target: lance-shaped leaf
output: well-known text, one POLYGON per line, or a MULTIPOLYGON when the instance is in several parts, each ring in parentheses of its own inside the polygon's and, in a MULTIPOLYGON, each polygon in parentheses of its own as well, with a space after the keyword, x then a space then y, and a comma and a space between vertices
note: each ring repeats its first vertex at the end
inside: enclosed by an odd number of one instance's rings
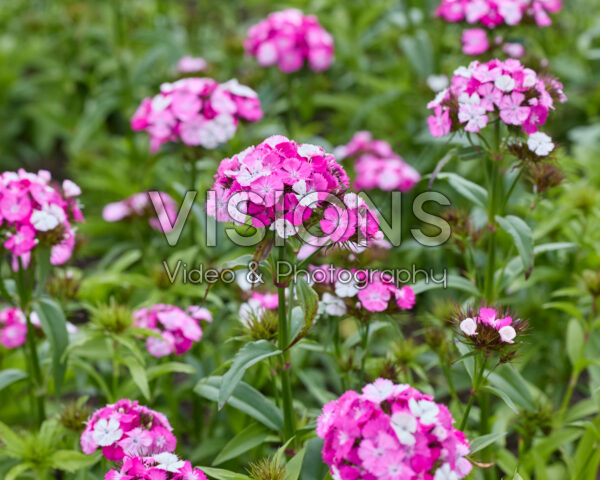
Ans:
POLYGON ((219 392, 218 404, 218 408, 222 409, 238 384, 242 379, 247 369, 260 362, 266 359, 280 354, 282 352, 276 349, 271 343, 266 340, 259 340, 247 344, 236 353, 230 368, 223 377, 219 392))
POLYGON ((521 218, 510 215, 505 217, 496 216, 496 220, 500 227, 511 236, 519 254, 522 260, 526 277, 529 277, 534 264, 533 234, 531 229, 521 218))

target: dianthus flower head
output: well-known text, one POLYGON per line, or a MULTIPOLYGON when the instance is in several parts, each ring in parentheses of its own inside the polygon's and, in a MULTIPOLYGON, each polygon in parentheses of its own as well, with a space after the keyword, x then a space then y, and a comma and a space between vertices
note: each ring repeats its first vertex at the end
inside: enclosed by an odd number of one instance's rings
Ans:
POLYGON ((389 143, 383 140, 374 140, 370 132, 362 131, 356 133, 348 144, 338 147, 335 152, 336 158, 340 161, 349 158, 354 159, 354 166, 356 177, 354 185, 357 190, 366 190, 379 189, 387 191, 396 190, 407 192, 421 179, 420 174, 393 151, 389 143))
POLYGON ((131 126, 134 131, 146 130, 150 137, 150 148, 152 152, 157 152, 163 143, 180 141, 189 146, 199 146, 209 149, 214 149, 230 140, 234 135, 241 120, 255 122, 261 119, 263 114, 259 98, 255 91, 233 79, 221 84, 210 78, 187 77, 172 83, 161 84, 160 92, 152 98, 145 98, 131 119, 131 126))
POLYGON ((103 209, 102 214, 103 219, 108 222, 116 222, 130 218, 147 218, 150 225, 153 229, 167 232, 171 231, 174 226, 177 215, 177 205, 175 201, 171 196, 164 192, 142 192, 133 195, 123 200, 107 204, 103 209), (156 194, 157 201, 152 203, 150 195, 156 194))
POLYGON ((533 137, 530 148, 541 155, 546 154, 553 148, 550 137, 536 135, 540 126, 545 124, 551 110, 555 110, 555 103, 564 103, 567 99, 562 89, 562 84, 555 79, 539 75, 534 71, 525 67, 516 59, 510 59, 503 61, 495 59, 485 63, 473 62, 467 67, 460 67, 455 71, 449 88, 439 92, 435 99, 427 105, 434 113, 428 119, 429 130, 433 136, 440 137, 451 132, 461 131, 477 133, 484 129, 495 119, 509 126, 519 126, 524 133, 533 137))
POLYGON ((471 449, 463 433, 454 429, 452 416, 445 405, 435 403, 430 395, 424 394, 408 385, 398 385, 389 380, 381 378, 363 388, 362 393, 347 391, 340 398, 325 405, 317 423, 317 435, 324 440, 322 455, 324 462, 329 465, 332 477, 337 480, 415 480, 423 478, 464 478, 472 469, 471 463, 465 458, 471 449), (439 476, 438 472, 452 474, 447 476, 439 476))
POLYGON ((128 399, 122 399, 114 404, 106 406, 96 411, 88 421, 80 439, 82 451, 87 454, 93 454, 99 447, 107 459, 117 462, 121 461, 126 457, 144 456, 174 451, 177 441, 172 432, 172 428, 164 415, 128 399))
POLYGON ((511 26, 517 25, 525 21, 534 21, 539 27, 546 27, 552 24, 550 14, 558 13, 562 8, 562 0, 442 0, 436 12, 438 16, 449 22, 465 22, 471 24, 479 24, 488 28, 493 28, 503 24, 511 26))
POLYGON ((105 476, 105 480, 208 480, 206 476, 202 470, 193 467, 191 463, 180 459, 174 454, 166 452, 148 456, 136 455, 125 458, 120 469, 114 469, 109 471, 105 476))
POLYGON ((16 172, 7 171, 0 175, 0 227, 4 248, 11 252, 13 259, 13 268, 18 269, 20 263, 25 267, 29 266, 31 252, 38 245, 44 245, 51 248, 50 262, 54 265, 64 264, 71 256, 75 245, 75 228, 73 224, 84 220, 77 197, 81 194, 81 189, 70 180, 65 180, 61 186, 54 184, 48 171, 41 170, 36 174, 21 169, 16 172))
POLYGON ((230 158, 222 160, 215 177, 215 184, 208 196, 207 213, 220 221, 232 221, 241 225, 249 223, 256 228, 267 227, 283 238, 297 235, 301 226, 312 235, 339 244, 349 242, 364 243, 374 238, 382 237, 377 216, 359 196, 346 192, 350 182, 345 171, 332 155, 319 146, 307 144, 299 144, 279 135, 268 138, 257 146, 253 146, 230 158))
POLYGON ((364 317, 364 311, 371 312, 385 312, 392 313, 399 309, 404 310, 413 309, 416 297, 414 292, 410 286, 397 286, 389 272, 370 270, 345 269, 327 265, 314 266, 310 264, 309 269, 311 281, 315 283, 315 288, 322 294, 320 306, 321 310, 333 316, 340 316, 349 312, 358 318, 364 317))
POLYGON ((277 65, 282 72, 290 73, 300 70, 306 62, 310 69, 317 72, 327 70, 332 62, 334 53, 334 45, 333 38, 320 24, 317 18, 312 15, 304 15, 299 9, 289 9, 273 13, 249 29, 244 44, 247 54, 255 57, 261 66, 268 66, 277 65))
POLYGON ((133 313, 135 326, 151 330, 162 337, 149 336, 146 341, 146 346, 149 353, 157 358, 172 354, 181 355, 189 350, 195 342, 200 341, 203 333, 199 323, 200 320, 210 322, 212 321, 212 316, 208 310, 195 306, 191 306, 185 311, 177 306, 165 304, 157 304, 147 308, 140 308, 133 313))
POLYGON ((457 332, 462 342, 471 345, 487 354, 498 353, 501 361, 508 361, 513 358, 519 345, 523 342, 524 333, 528 328, 527 322, 517 318, 509 310, 498 307, 483 306, 477 309, 471 307, 464 311, 459 309, 452 319, 452 323, 457 327, 457 332))

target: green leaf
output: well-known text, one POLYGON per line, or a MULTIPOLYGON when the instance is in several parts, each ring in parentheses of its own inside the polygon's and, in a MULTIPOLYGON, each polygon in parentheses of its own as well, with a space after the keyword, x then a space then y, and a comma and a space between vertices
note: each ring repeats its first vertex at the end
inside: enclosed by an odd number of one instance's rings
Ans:
POLYGON ((285 473, 284 480, 298 480, 300 476, 303 463, 306 452, 306 448, 303 448, 287 463, 285 473))
POLYGON ((566 345, 568 357, 572 365, 574 367, 583 356, 584 340, 584 332, 579 321, 573 317, 568 323, 566 335, 566 345))
POLYGON ((181 373, 192 374, 196 373, 196 369, 192 366, 188 364, 180 362, 168 362, 148 368, 146 374, 149 381, 159 377, 166 374, 173 373, 181 373))
POLYGON ((99 454, 92 455, 88 455, 72 450, 58 450, 53 453, 50 459, 53 467, 59 470, 70 472, 76 472, 77 470, 86 469, 97 463, 100 458, 99 454))
POLYGON ((217 480, 253 480, 249 477, 238 473, 236 473, 226 470, 216 468, 208 467, 197 467, 202 471, 211 478, 217 480))
POLYGON ((299 277, 296 283, 296 290, 299 304, 303 311, 304 311, 306 328, 311 326, 317 314, 318 309, 319 297, 315 290, 307 284, 307 283, 303 278, 299 277))
POLYGON ((449 274, 446 278, 446 285, 442 282, 438 283, 431 281, 421 280, 414 284, 412 288, 415 294, 419 294, 431 290, 445 288, 449 288, 462 291, 478 297, 480 293, 477 287, 469 280, 461 276, 453 274, 449 274))
POLYGON ((140 390, 146 399, 150 399, 150 393, 146 371, 144 367, 134 356, 128 356, 123 359, 123 362, 129 370, 131 374, 133 380, 140 390))
POLYGON ((15 369, 6 369, 1 371, 0 372, 0 391, 12 384, 23 379, 27 378, 27 374, 21 370, 15 369))
POLYGON ((498 367, 489 375, 488 379, 491 384, 507 394, 513 401, 517 405, 529 411, 536 411, 537 408, 532 396, 527 382, 513 366, 505 364, 498 367))
POLYGON ((488 201, 488 195, 486 190, 479 185, 472 182, 457 174, 449 172, 445 172, 438 174, 437 179, 447 180, 450 186, 459 194, 476 205, 482 208, 486 208, 488 201))
POLYGON ((502 399, 506 404, 515 414, 519 414, 519 411, 517 407, 510 397, 503 391, 499 389, 495 388, 491 386, 483 386, 482 389, 490 392, 502 399))
POLYGON ((12 456, 20 456, 21 452, 23 452, 26 447, 25 443, 19 435, 18 435, 5 424, 2 422, 0 422, 0 440, 5 444, 7 451, 12 456))
MULTIPOLYGON (((243 382, 239 382, 228 401, 228 405, 247 414, 251 417, 265 425, 269 428, 278 432, 283 429, 283 418, 280 409, 270 400, 257 390, 243 382)), ((202 380, 195 386, 194 391, 199 395, 213 402, 217 402, 222 380, 222 376, 213 376, 202 380)))
POLYGON ((218 465, 239 456, 248 451, 264 443, 271 434, 263 425, 257 424, 251 424, 240 432, 232 439, 228 442, 214 460, 213 465, 218 465))
POLYGON ((493 433, 481 436, 474 439, 469 442, 471 447, 470 452, 471 455, 481 450, 494 443, 498 440, 506 436, 506 432, 502 432, 498 433, 493 433))
POLYGON ((15 480, 23 473, 31 469, 32 469, 32 464, 28 462, 20 463, 12 467, 5 475, 4 480, 15 480))
POLYGON ((308 441, 306 447, 306 452, 303 459, 301 474, 301 480, 322 480, 328 474, 328 467, 322 460, 322 450, 324 441, 318 437, 314 437, 308 441))
POLYGON ((522 260, 526 276, 527 278, 532 268, 533 268, 534 262, 533 236, 531 228, 520 218, 510 215, 505 217, 497 216, 495 218, 501 228, 507 232, 512 238, 522 260))
POLYGON ((50 248, 42 246, 35 249, 36 269, 36 285, 35 296, 37 297, 41 296, 46 286, 47 278, 51 268, 50 259, 50 248))
POLYGON ((259 340, 254 342, 248 343, 235 355, 231 367, 222 378, 222 383, 219 392, 218 405, 219 411, 225 405, 235 388, 242 379, 244 374, 248 368, 266 359, 280 354, 282 352, 276 349, 271 343, 266 340, 259 340))
POLYGON ((60 392, 66 369, 66 360, 62 357, 69 344, 69 339, 66 327, 66 320, 60 306, 52 300, 44 297, 39 299, 33 306, 34 311, 36 312, 40 320, 42 328, 51 345, 52 351, 52 365, 56 394, 60 392))

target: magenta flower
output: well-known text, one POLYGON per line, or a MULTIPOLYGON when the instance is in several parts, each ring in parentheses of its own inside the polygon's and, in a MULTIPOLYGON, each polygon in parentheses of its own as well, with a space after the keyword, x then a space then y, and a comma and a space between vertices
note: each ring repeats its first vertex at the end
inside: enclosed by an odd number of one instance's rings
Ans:
POLYGON ((182 73, 194 73, 199 72, 205 70, 207 66, 207 61, 200 57, 183 56, 178 62, 177 65, 177 70, 182 73))
POLYGON ((120 462, 127 456, 146 455, 163 452, 172 452, 175 448, 177 441, 172 433, 172 429, 166 417, 160 413, 127 399, 122 399, 115 403, 97 410, 88 421, 80 440, 82 451, 89 455, 99 448, 102 448, 103 455, 109 460, 120 462))
POLYGON ((469 454, 469 445, 463 433, 453 428, 453 420, 447 406, 433 402, 433 397, 424 394, 408 385, 396 385, 386 379, 378 379, 372 384, 365 386, 361 394, 348 390, 338 399, 324 406, 317 423, 317 435, 324 440, 322 455, 324 462, 329 465, 332 476, 337 479, 407 480, 451 478, 460 479, 468 475, 473 466, 465 457, 469 454))
POLYGON ((316 17, 312 15, 304 15, 301 11, 294 9, 289 9, 278 12, 271 13, 268 17, 249 29, 244 45, 248 55, 255 56, 260 66, 268 66, 277 65, 282 72, 291 73, 300 70, 306 62, 313 71, 320 72, 328 69, 333 60, 334 48, 333 38, 319 23, 316 17))
POLYGON ((356 133, 348 144, 338 147, 335 152, 335 156, 339 161, 353 157, 356 176, 354 187, 359 190, 367 190, 378 189, 389 191, 397 189, 403 192, 409 191, 421 178, 418 172, 393 151, 389 143, 385 141, 373 139, 370 132, 362 131, 356 133))
POLYGON ((461 67, 456 70, 449 88, 439 93, 433 101, 428 104, 428 108, 433 110, 434 115, 427 118, 431 135, 438 137, 462 129, 467 132, 478 133, 487 126, 489 122, 497 118, 508 125, 519 125, 526 134, 535 133, 546 121, 550 110, 554 109, 555 103, 564 103, 567 99, 562 90, 562 84, 555 79, 541 78, 533 70, 526 68, 516 59, 510 59, 503 61, 495 59, 485 63, 473 62, 467 67, 461 67), (456 118, 458 123, 452 122, 456 118))
POLYGON ((84 221, 77 198, 82 191, 73 181, 65 180, 62 187, 52 184, 49 172, 42 170, 34 174, 21 169, 17 172, 3 172, 0 177, 0 218, 5 239, 3 246, 13 254, 13 268, 17 269, 20 261, 25 268, 29 265, 31 251, 40 243, 51 248, 51 264, 56 265, 65 263, 71 256, 75 243, 75 230, 72 224, 84 221))
POLYGON ((442 0, 436 14, 449 22, 458 22, 465 21, 471 24, 479 23, 485 27, 492 28, 504 24, 513 26, 518 24, 525 18, 534 20, 541 28, 552 24, 549 14, 558 13, 562 8, 562 0, 442 0))
POLYGON ((191 306, 185 311, 176 306, 165 304, 157 304, 151 307, 139 309, 134 312, 134 324, 139 327, 151 330, 156 333, 160 334, 161 338, 149 336, 146 341, 147 350, 152 355, 158 358, 172 354, 181 355, 189 350, 195 342, 201 341, 202 335, 202 330, 199 323, 200 320, 211 322, 212 318, 209 311, 196 306, 191 306))
POLYGON ((250 88, 233 79, 221 84, 209 78, 190 77, 181 79, 173 83, 165 83, 161 85, 161 92, 153 98, 144 99, 131 119, 131 128, 136 131, 143 130, 149 132, 151 152, 157 152, 163 143, 181 141, 187 145, 213 149, 233 138, 240 120, 255 122, 262 118, 262 111, 257 93, 250 88))
POLYGON ((462 43, 462 51, 467 55, 478 55, 482 54, 488 50, 490 46, 487 33, 484 29, 479 28, 465 29, 461 37, 462 43))
POLYGON ((208 480, 206 476, 200 469, 192 467, 191 462, 181 460, 175 455, 171 453, 158 453, 151 456, 134 456, 125 458, 119 470, 112 469, 104 476, 105 480, 208 480))

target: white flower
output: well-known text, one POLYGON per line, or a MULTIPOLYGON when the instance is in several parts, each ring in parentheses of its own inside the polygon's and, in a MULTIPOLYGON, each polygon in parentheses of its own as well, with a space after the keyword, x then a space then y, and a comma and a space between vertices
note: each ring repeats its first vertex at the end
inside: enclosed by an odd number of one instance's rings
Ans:
POLYGON ((67 179, 63 181, 62 186, 63 192, 65 196, 67 198, 79 196, 82 192, 80 187, 72 181, 67 179))
POLYGON ((324 311, 328 314, 332 316, 341 316, 346 313, 347 309, 345 302, 341 299, 327 292, 325 292, 322 297, 321 303, 322 303, 324 311))
POLYGON ((502 75, 495 80, 495 86, 499 89, 504 92, 512 92, 515 87, 515 80, 511 76, 507 75, 502 75))
POLYGON ((441 466, 441 467, 437 469, 433 480, 459 480, 459 476, 451 469, 450 464, 446 463, 441 466))
POLYGON ((416 401, 413 397, 409 401, 409 407, 412 413, 417 417, 418 417, 422 424, 429 425, 435 423, 439 410, 438 406, 433 402, 425 400, 416 401))
POLYGON ((499 334, 502 341, 506 343, 514 343, 514 340, 516 336, 516 332, 514 328, 511 326, 504 326, 499 330, 499 334))
POLYGON ((274 228, 278 236, 285 239, 289 237, 297 234, 296 228, 289 220, 285 219, 277 219, 274 223, 274 228))
POLYGON ((152 457, 158 464, 155 468, 167 471, 176 473, 181 468, 185 465, 185 461, 181 460, 174 454, 166 452, 157 454, 152 457))
POLYGON ((476 335, 477 331, 477 325, 474 319, 470 318, 467 318, 460 323, 460 328, 466 335, 471 336, 476 335))
POLYGON ((555 145, 552 141, 551 137, 546 134, 542 132, 537 132, 530 135, 528 139, 527 143, 529 150, 533 152, 539 156, 546 156, 555 149, 555 145))
POLYGON ((415 439, 414 434, 417 429, 417 422, 414 416, 406 412, 396 412, 391 417, 390 424, 396 435, 400 443, 404 445, 411 446, 415 445, 415 439))
POLYGON ((338 279, 335 284, 334 289, 335 287, 335 292, 337 296, 342 298, 353 297, 359 292, 359 288, 356 284, 352 279, 350 281, 344 282, 338 279))
POLYGON ((249 98, 257 98, 258 96, 256 92, 251 88, 245 85, 240 84, 236 77, 226 82, 221 85, 221 89, 222 88, 237 96, 249 98))
POLYGON ((395 392, 395 386, 391 380, 379 378, 372 383, 365 386, 362 391, 364 399, 377 403, 380 403, 386 400, 392 396, 395 392))
POLYGON ((444 90, 448 87, 449 83, 448 77, 442 74, 440 75, 432 75, 428 76, 426 82, 430 89, 435 92, 440 92, 444 90))
POLYGON ((66 216, 62 208, 55 204, 42 206, 42 210, 34 210, 30 218, 31 223, 37 231, 51 231, 66 220, 66 216))
POLYGON ((118 422, 114 417, 109 419, 101 419, 95 424, 92 436, 93 439, 96 444, 102 447, 112 445, 120 439, 123 433, 118 422))
POLYGON ((300 156, 309 158, 316 155, 323 155, 323 148, 319 146, 311 144, 301 144, 298 148, 298 153, 300 156))

